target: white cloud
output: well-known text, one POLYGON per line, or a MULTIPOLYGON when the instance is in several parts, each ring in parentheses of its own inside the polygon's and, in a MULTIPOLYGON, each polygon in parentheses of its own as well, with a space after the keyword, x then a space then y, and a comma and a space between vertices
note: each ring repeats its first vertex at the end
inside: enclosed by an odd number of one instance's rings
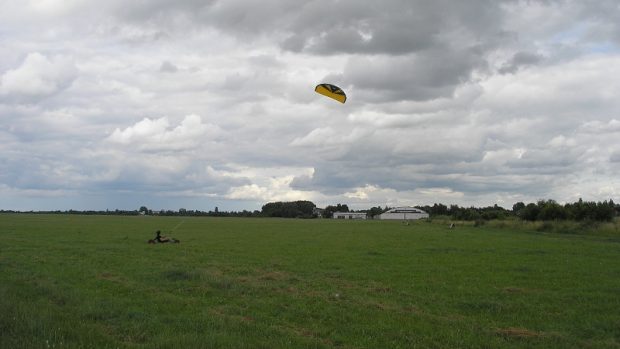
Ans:
POLYGON ((390 188, 383 188, 372 185, 364 185, 366 186, 354 188, 354 191, 345 193, 344 196, 350 204, 351 207, 357 209, 378 206, 387 206, 391 207, 402 206, 411 206, 438 203, 450 203, 461 202, 466 195, 461 192, 456 192, 449 188, 420 188, 412 190, 397 190, 390 188))
POLYGON ((620 121, 616 119, 612 119, 611 121, 605 122, 597 120, 584 122, 579 128, 584 132, 595 134, 608 133, 615 133, 620 132, 620 121))
POLYGON ((307 200, 316 195, 315 193, 292 189, 291 184, 295 177, 294 175, 286 175, 265 177, 256 173, 252 174, 253 169, 246 169, 246 173, 254 183, 241 186, 231 187, 229 191, 225 196, 229 199, 250 200, 262 202, 283 201, 307 200))
POLYGON ((335 130, 330 127, 325 127, 321 128, 316 128, 303 137, 296 138, 289 144, 293 146, 312 147, 319 147, 343 145, 358 141, 369 134, 371 131, 357 128, 353 129, 348 135, 344 136, 340 134, 340 132, 335 130))
POLYGON ((572 147, 576 146, 577 144, 576 140, 572 138, 568 138, 562 135, 560 135, 555 137, 549 141, 549 146, 557 148, 561 148, 572 147))
POLYGON ((7 101, 28 101, 35 102, 42 98, 51 96, 69 87, 76 77, 78 73, 76 68, 71 59, 60 56, 48 57, 36 52, 28 54, 20 66, 14 69, 4 72, 0 78, 0 98, 7 101))
POLYGON ((85 6, 88 2, 85 0, 29 0, 25 1, 33 11, 37 12, 43 15, 52 16, 56 16, 70 13, 76 10, 81 6, 85 6))
POLYGON ((219 126, 208 124, 203 124, 200 116, 193 114, 185 117, 178 126, 171 129, 169 119, 165 117, 153 120, 146 118, 132 126, 128 127, 123 130, 118 128, 108 137, 108 141, 125 146, 134 146, 141 150, 147 151, 168 150, 180 150, 194 148, 211 141, 216 141, 223 133, 219 126))

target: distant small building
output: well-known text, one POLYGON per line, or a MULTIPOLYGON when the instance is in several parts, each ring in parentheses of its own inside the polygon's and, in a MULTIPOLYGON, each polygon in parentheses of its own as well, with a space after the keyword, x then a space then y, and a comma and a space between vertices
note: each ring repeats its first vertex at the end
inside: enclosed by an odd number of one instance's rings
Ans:
POLYGON ((367 214, 363 212, 334 212, 333 214, 333 218, 336 219, 367 219, 367 214))
POLYGON ((314 209, 313 207, 313 215, 317 217, 318 218, 323 218, 325 209, 315 207, 314 209))
POLYGON ((412 220, 428 218, 429 214, 419 209, 412 207, 396 207, 385 212, 377 216, 378 219, 385 220, 412 220))

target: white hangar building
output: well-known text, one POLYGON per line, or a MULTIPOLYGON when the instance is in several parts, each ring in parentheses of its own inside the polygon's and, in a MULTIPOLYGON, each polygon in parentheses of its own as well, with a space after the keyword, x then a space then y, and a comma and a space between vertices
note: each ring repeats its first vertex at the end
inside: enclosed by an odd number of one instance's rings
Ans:
POLYGON ((419 209, 412 207, 396 207, 385 212, 379 215, 377 219, 386 220, 411 220, 428 218, 429 214, 419 209))

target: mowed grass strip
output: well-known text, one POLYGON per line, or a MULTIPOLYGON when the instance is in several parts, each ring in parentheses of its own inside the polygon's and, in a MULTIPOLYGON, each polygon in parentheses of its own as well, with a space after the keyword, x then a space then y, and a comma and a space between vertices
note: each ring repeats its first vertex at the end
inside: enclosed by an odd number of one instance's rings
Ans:
POLYGON ((451 347, 580 348, 620 348, 620 242, 610 238, 541 233, 511 228, 460 226, 449 230, 446 224, 363 221, 255 219, 0 214, 0 347, 5 348, 317 348, 442 348, 451 347), (157 230, 181 240, 180 244, 147 245, 157 230))

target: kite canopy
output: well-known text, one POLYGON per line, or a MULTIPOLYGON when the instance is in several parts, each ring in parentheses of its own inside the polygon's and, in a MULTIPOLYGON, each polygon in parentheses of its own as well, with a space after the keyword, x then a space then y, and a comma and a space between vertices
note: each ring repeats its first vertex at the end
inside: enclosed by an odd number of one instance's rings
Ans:
POLYGON ((331 84, 320 84, 316 86, 315 91, 316 92, 325 96, 329 97, 338 101, 344 104, 347 98, 346 95, 343 90, 336 86, 331 84))

